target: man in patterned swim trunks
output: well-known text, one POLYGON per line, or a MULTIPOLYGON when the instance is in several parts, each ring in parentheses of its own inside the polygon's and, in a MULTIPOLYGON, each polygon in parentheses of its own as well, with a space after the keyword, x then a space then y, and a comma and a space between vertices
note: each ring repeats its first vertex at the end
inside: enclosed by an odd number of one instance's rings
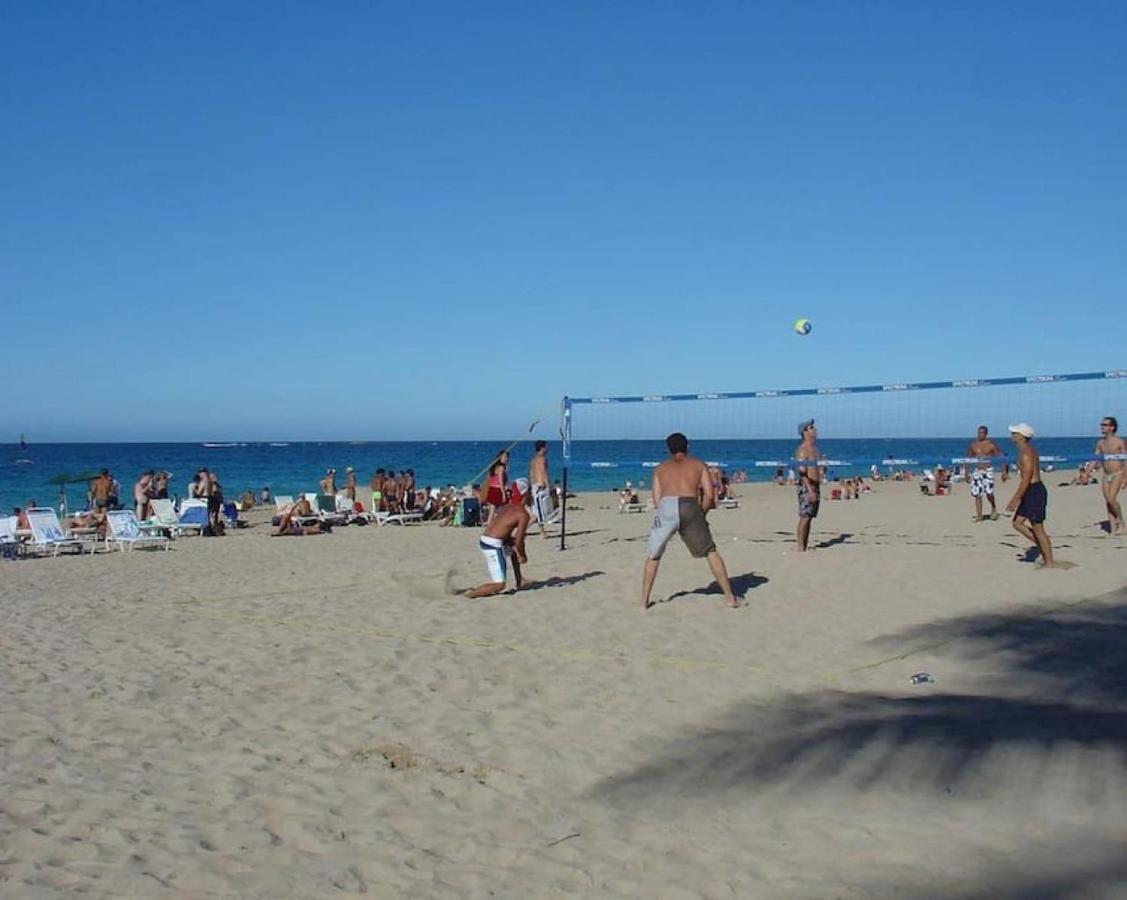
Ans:
POLYGON ((796 545, 799 552, 806 552, 812 520, 818 515, 820 504, 820 489, 822 473, 816 461, 821 457, 816 445, 817 432, 813 418, 799 424, 798 429, 802 442, 795 452, 795 459, 815 461, 810 465, 799 465, 796 489, 797 493, 799 518, 796 533, 796 545))
MULTIPOLYGON (((974 522, 982 522, 982 497, 986 495, 991 507, 991 520, 998 519, 994 493, 994 466, 988 463, 978 463, 970 473, 970 487, 975 506, 974 522)), ((988 429, 984 424, 977 428, 977 438, 968 445, 967 456, 979 458, 1002 456, 1002 451, 994 441, 988 437, 988 429)))
POLYGON ((642 608, 649 609, 651 593, 662 555, 673 535, 678 533, 694 558, 706 558, 729 607, 738 608, 738 602, 733 593, 724 562, 717 550, 705 517, 706 512, 715 506, 715 497, 707 468, 700 460, 688 455, 688 439, 678 432, 667 436, 666 443, 671 457, 654 470, 652 493, 656 511, 654 524, 650 534, 646 561, 644 565, 642 608))

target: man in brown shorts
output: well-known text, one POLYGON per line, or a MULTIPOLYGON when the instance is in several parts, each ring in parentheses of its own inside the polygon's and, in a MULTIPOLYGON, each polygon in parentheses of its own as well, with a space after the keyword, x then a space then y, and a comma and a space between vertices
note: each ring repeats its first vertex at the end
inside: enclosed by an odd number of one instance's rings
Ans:
POLYGON ((717 550, 705 517, 706 512, 716 504, 710 476, 704 463, 688 454, 688 439, 679 432, 667 436, 666 443, 671 457, 654 470, 652 493, 656 511, 654 524, 650 534, 643 574, 642 609, 649 609, 650 597, 662 554, 674 534, 678 533, 694 558, 705 557, 725 597, 728 606, 734 608, 739 604, 733 593, 724 562, 717 550))

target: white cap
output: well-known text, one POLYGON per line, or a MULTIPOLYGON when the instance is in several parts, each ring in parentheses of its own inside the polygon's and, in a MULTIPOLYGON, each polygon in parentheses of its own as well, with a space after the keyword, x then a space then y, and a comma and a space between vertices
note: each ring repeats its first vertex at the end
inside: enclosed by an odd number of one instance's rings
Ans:
POLYGON ((1008 429, 1009 433, 1018 433, 1029 439, 1033 438, 1035 433, 1033 427, 1027 423, 1022 422, 1014 425, 1010 425, 1008 429))

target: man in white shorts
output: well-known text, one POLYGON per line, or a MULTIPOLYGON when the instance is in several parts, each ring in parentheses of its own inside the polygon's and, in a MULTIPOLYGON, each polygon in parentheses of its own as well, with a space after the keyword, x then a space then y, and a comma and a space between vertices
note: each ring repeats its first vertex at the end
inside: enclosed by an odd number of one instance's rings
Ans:
POLYGON ((699 460, 688 455, 688 439, 678 432, 669 435, 666 441, 671 457, 655 469, 652 490, 656 513, 648 544, 646 561, 644 566, 642 608, 649 609, 652 589, 663 552, 674 534, 679 534, 694 558, 706 558, 730 608, 738 608, 738 602, 733 593, 724 562, 717 550, 704 514, 715 505, 715 498, 707 467, 699 460))
MULTIPOLYGON (((994 466, 989 463, 978 463, 970 471, 970 490, 975 506, 974 522, 982 522, 982 497, 987 497, 991 507, 991 520, 997 520, 998 516, 994 493, 994 466)), ((994 440, 988 437, 988 429, 984 424, 977 428, 977 438, 968 445, 967 456, 979 458, 1002 456, 1002 452, 994 440)))
POLYGON ((514 483, 513 497, 520 499, 497 508, 479 541, 479 549, 484 559, 490 580, 466 593, 466 597, 473 599, 499 593, 506 588, 508 561, 512 561, 515 578, 515 586, 518 591, 524 584, 519 564, 528 562, 525 547, 525 535, 531 520, 528 507, 531 501, 531 493, 527 479, 519 478, 514 483))
POLYGON ((547 539, 546 525, 554 511, 549 485, 549 479, 547 463, 547 442, 539 439, 535 444, 535 452, 530 463, 529 472, 529 478, 532 494, 532 506, 534 519, 539 525, 541 536, 547 539))

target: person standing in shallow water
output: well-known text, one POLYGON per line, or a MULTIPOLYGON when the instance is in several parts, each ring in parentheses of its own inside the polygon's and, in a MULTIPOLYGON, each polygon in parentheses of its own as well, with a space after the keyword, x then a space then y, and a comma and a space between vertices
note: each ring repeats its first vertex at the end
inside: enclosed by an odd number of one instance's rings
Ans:
POLYGON ((666 443, 671 457, 654 470, 652 492, 656 513, 649 540, 643 574, 641 607, 647 610, 651 605, 650 598, 662 556, 673 535, 678 533, 694 558, 706 558, 729 607, 736 608, 739 604, 733 593, 723 558, 718 552, 705 517, 707 511, 715 506, 715 496, 707 467, 700 460, 688 455, 688 441, 684 434, 676 432, 667 436, 666 443))

